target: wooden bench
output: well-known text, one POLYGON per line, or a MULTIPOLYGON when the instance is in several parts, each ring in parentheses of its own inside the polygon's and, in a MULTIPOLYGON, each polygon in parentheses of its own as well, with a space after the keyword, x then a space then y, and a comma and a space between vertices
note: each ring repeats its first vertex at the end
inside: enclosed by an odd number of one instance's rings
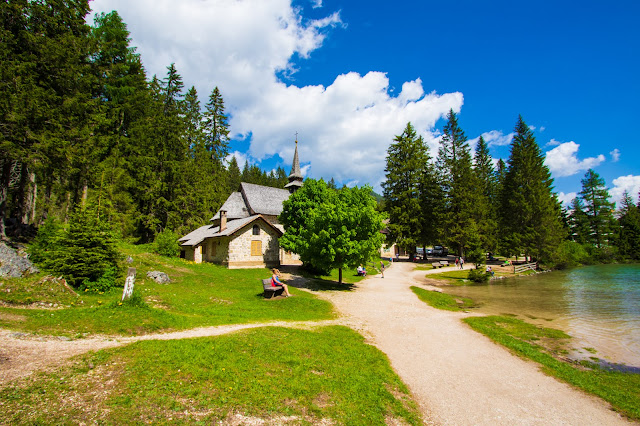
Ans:
POLYGON ((432 266, 435 268, 439 268, 443 266, 440 262, 435 262, 431 264, 433 265, 432 266))
POLYGON ((283 292, 284 290, 282 286, 272 286, 272 280, 270 279, 263 279, 262 282, 264 291, 263 294, 264 298, 270 299, 274 297, 280 296, 283 292))
POLYGON ((447 261, 440 261, 440 263, 443 267, 445 266, 449 266, 449 262, 447 261))

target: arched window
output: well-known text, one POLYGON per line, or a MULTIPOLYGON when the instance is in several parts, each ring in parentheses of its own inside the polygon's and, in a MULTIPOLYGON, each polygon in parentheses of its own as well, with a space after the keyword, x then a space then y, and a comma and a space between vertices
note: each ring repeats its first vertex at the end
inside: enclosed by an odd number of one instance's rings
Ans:
POLYGON ((254 225, 253 228, 253 235, 260 235, 260 227, 258 225, 254 225))

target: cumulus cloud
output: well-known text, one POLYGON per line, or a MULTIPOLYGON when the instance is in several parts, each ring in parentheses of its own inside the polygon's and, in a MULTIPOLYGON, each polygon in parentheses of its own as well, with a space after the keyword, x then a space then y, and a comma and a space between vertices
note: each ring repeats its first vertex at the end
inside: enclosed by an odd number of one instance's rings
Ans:
MULTIPOLYGON (((201 101, 206 99, 215 85, 219 87, 229 113, 232 138, 246 140, 250 145, 248 154, 257 161, 277 155, 288 165, 293 157, 295 132, 299 133, 299 150, 301 163, 309 162, 310 177, 333 177, 339 181, 355 180, 377 186, 383 178, 386 151, 394 136, 400 134, 409 120, 432 147, 437 145, 438 132, 433 129, 437 120, 445 116, 450 109, 459 112, 463 102, 462 93, 426 94, 420 78, 404 83, 398 96, 390 96, 389 80, 383 72, 371 72, 361 75, 347 70, 326 87, 320 85, 298 86, 284 81, 277 76, 295 75, 295 61, 304 60, 320 47, 329 31, 345 27, 338 12, 328 13, 325 18, 316 20, 303 19, 302 8, 293 7, 290 0, 180 0, 93 0, 91 5, 95 12, 117 9, 131 32, 132 45, 137 47, 149 75, 165 76, 167 65, 174 63, 186 86, 196 85, 201 101)), ((316 0, 311 3, 320 7, 323 2, 316 0)))
POLYGON ((568 193, 561 192, 557 194, 559 202, 560 201, 563 207, 564 206, 569 206, 573 200, 577 195, 577 193, 576 192, 572 192, 568 193))
MULTIPOLYGON (((235 157, 238 165, 241 170, 244 166, 244 165, 249 159, 246 154, 243 153, 238 151, 234 151, 234 152, 228 154, 225 159, 226 164, 228 165, 232 158, 235 157)), ((248 162, 251 164, 251 161, 248 162)))
MULTIPOLYGON (((496 130, 492 130, 481 134, 485 141, 490 147, 495 146, 505 146, 510 144, 513 138, 514 133, 510 133, 505 136, 502 131, 496 130)), ((469 145, 473 147, 477 144, 479 137, 469 140, 469 145)))
POLYGON ((591 157, 580 160, 576 157, 579 149, 580 145, 572 141, 558 145, 556 148, 546 152, 546 156, 545 163, 549 168, 554 177, 559 177, 570 176, 582 171, 595 167, 605 161, 605 157, 601 154, 596 157, 591 157))
POLYGON ((562 143, 552 138, 545 146, 557 146, 561 144, 562 143))
POLYGON ((622 199, 624 193, 626 190, 635 202, 639 201, 638 200, 638 195, 640 191, 640 176, 634 175, 628 175, 626 176, 621 176, 613 180, 613 184, 614 186, 609 192, 611 196, 611 201, 616 202, 619 206, 619 203, 622 199))
POLYGON ((620 158, 620 152, 617 148, 615 149, 608 154, 610 154, 612 158, 612 162, 618 162, 620 158))

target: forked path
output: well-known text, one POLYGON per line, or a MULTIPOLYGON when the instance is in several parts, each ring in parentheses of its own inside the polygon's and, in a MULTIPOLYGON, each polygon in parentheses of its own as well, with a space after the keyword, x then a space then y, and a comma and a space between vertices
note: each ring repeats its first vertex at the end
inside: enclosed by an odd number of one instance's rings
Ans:
POLYGON ((356 325, 381 350, 388 355, 393 367, 412 392, 428 423, 446 425, 613 425, 630 423, 608 407, 602 400, 585 394, 541 372, 538 364, 521 359, 471 329, 461 320, 466 314, 436 310, 418 299, 410 289, 410 285, 419 285, 416 279, 426 271, 414 272, 412 264, 399 262, 386 270, 384 279, 377 275, 360 282, 355 291, 322 293, 350 323, 356 325))

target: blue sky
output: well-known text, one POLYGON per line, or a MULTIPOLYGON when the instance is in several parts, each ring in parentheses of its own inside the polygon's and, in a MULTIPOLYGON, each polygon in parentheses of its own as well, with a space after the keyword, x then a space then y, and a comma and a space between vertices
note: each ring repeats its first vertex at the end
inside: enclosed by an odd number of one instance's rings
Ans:
POLYGON ((459 115, 459 122, 472 144, 482 133, 489 142, 493 158, 509 158, 509 139, 519 113, 532 128, 554 177, 556 190, 566 202, 581 188, 580 180, 590 166, 604 178, 615 200, 627 189, 636 197, 640 188, 639 138, 636 129, 640 91, 640 1, 539 1, 533 2, 489 1, 407 2, 308 0, 135 0, 95 0, 90 3, 95 11, 118 11, 129 28, 133 46, 137 46, 148 74, 162 76, 173 61, 188 87, 195 85, 203 105, 214 86, 219 86, 231 116, 232 152, 242 163, 246 159, 268 170, 279 165, 290 168, 296 131, 304 171, 311 177, 333 178, 345 184, 371 184, 378 192, 384 176, 384 157, 391 142, 410 120, 429 143, 434 157, 446 113, 452 107, 459 115))

